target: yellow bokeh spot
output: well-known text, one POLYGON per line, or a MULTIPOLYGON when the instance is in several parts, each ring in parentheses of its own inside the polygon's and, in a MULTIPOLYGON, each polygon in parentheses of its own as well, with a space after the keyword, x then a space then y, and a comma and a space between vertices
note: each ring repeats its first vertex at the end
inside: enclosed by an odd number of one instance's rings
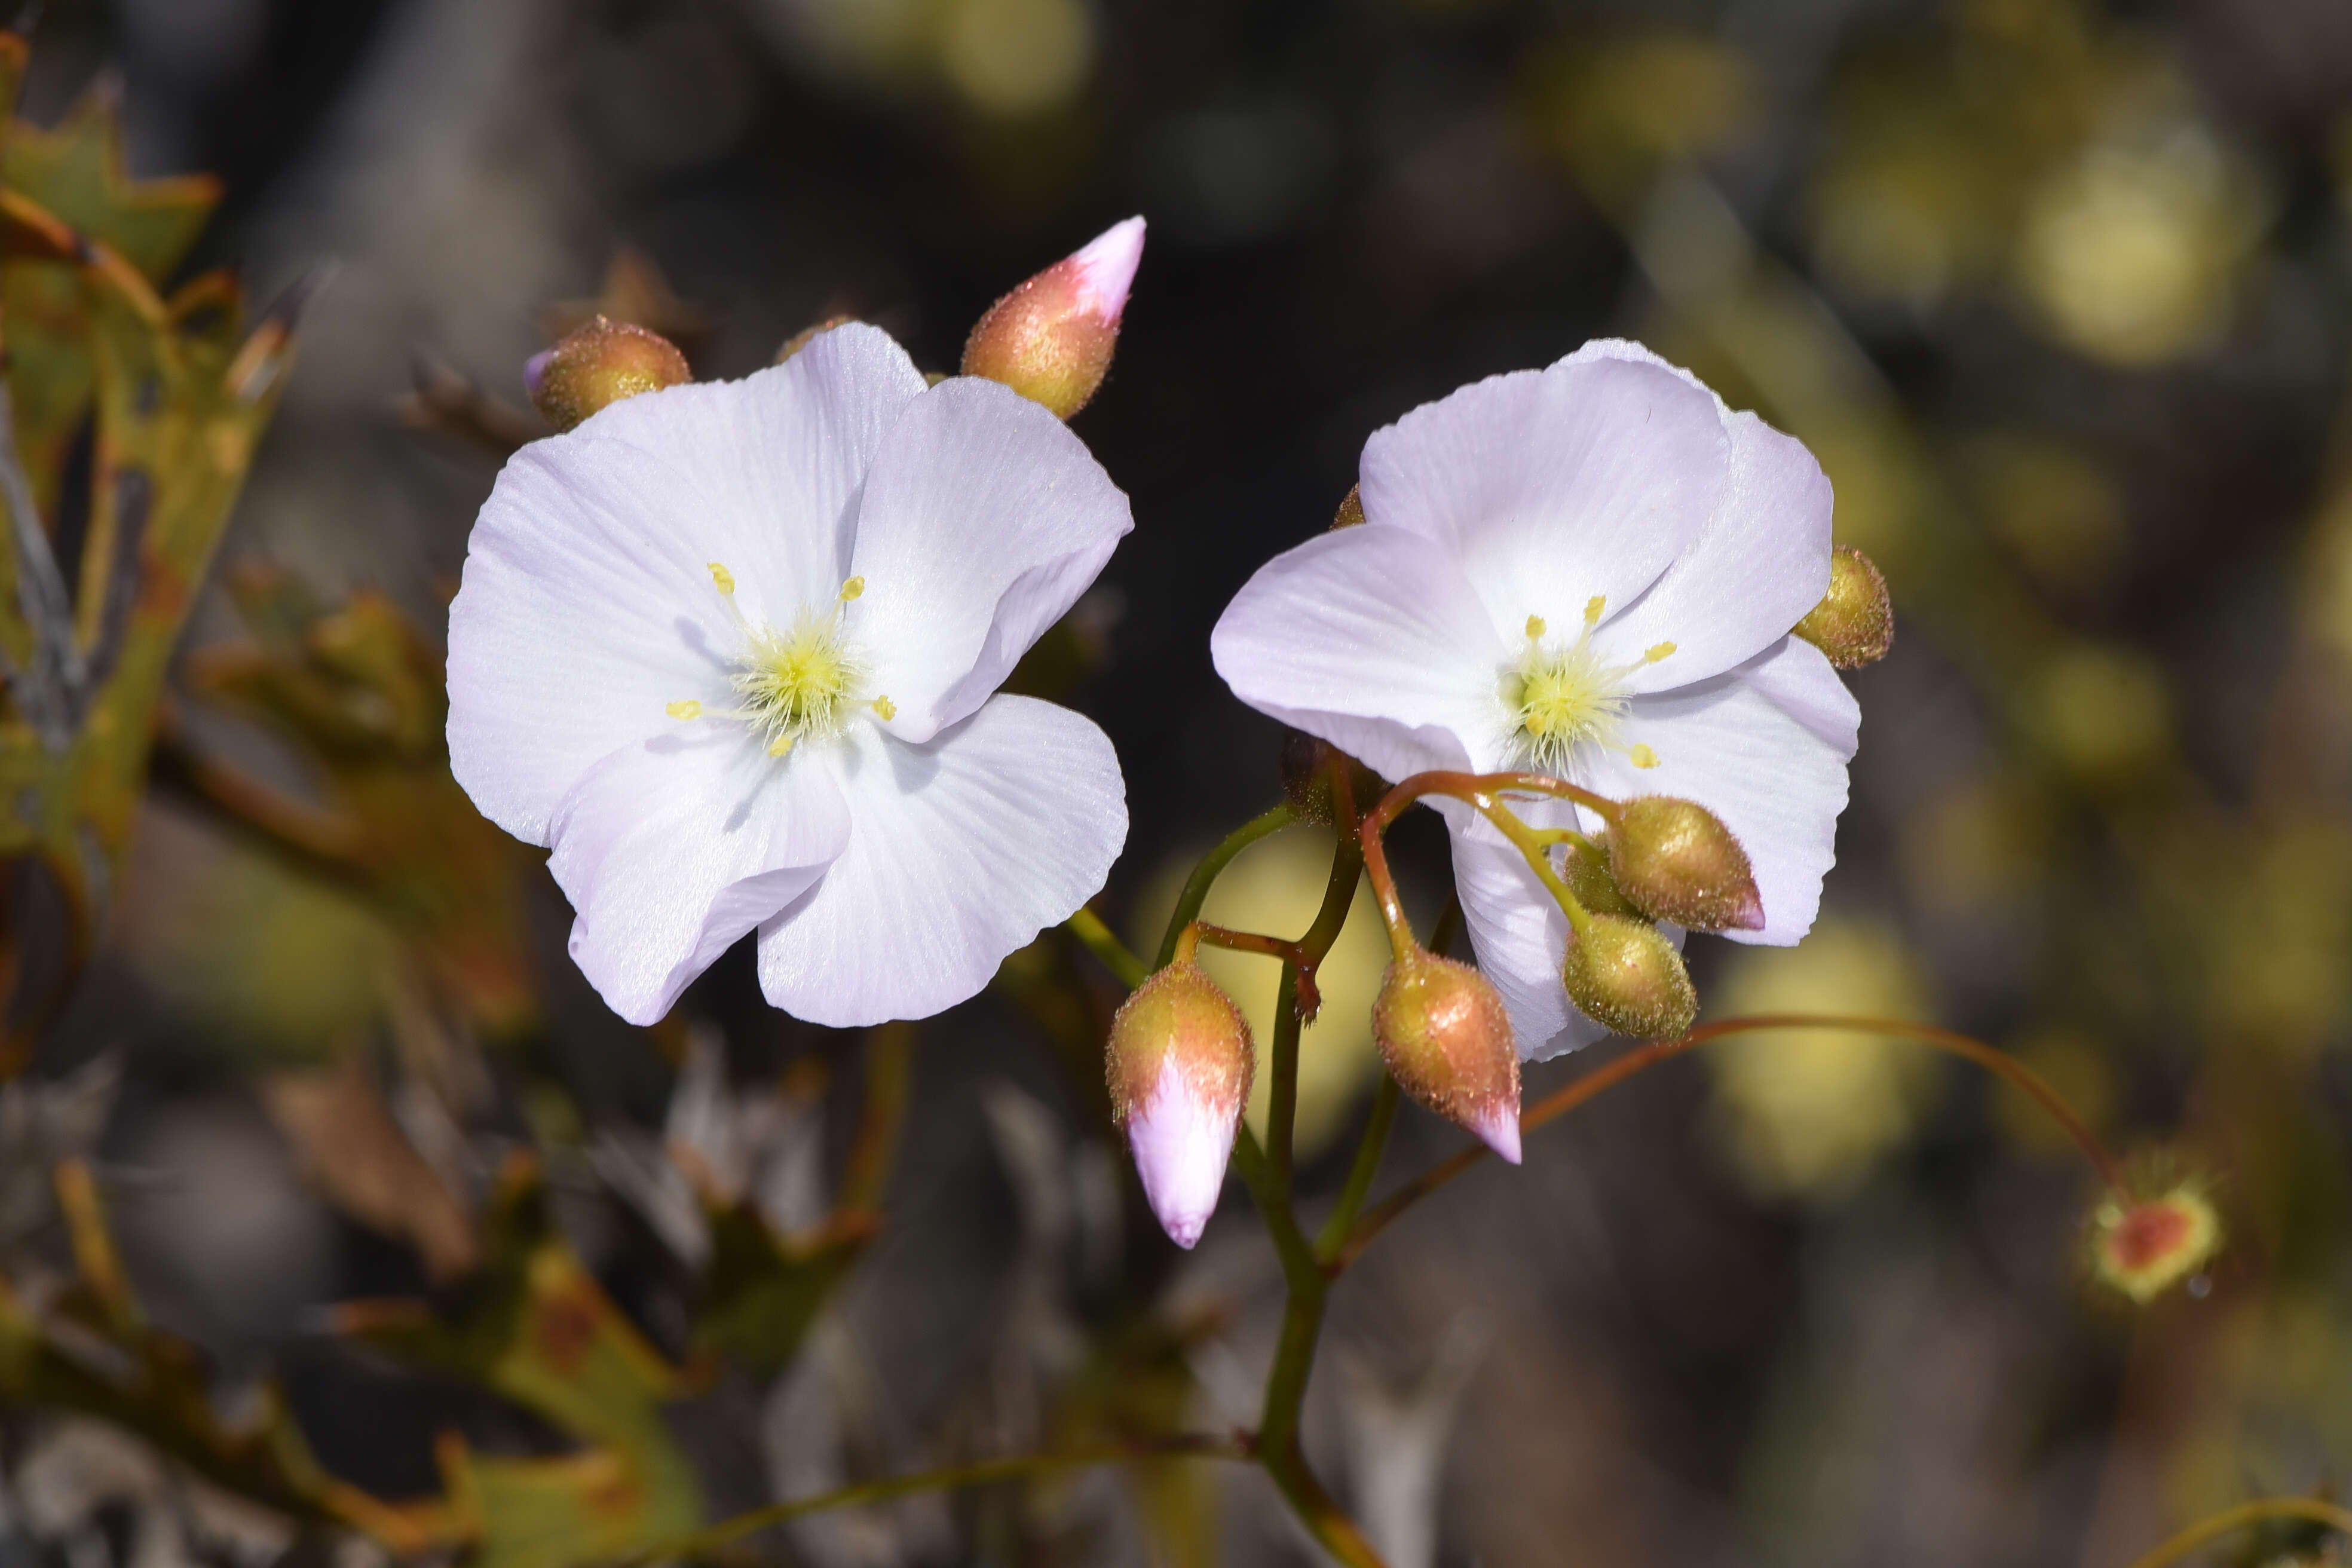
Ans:
MULTIPOLYGON (((1851 1188, 1886 1152, 1910 1136, 1937 1079, 1934 1055, 1920 1046, 1841 1030, 1781 1029, 1727 1040, 1706 1047, 1716 1090, 1716 1108, 1736 1170, 1759 1192, 1776 1196, 1836 1194, 1851 1188)), ((1921 1019, 1928 1013, 1921 982, 1909 954, 1893 932, 1882 927, 1826 919, 1795 949, 1744 949, 1710 999, 1710 1020, 1748 1014, 1798 1012, 1921 1019)))
POLYGON ((1005 116, 1033 115, 1065 103, 1081 90, 1092 70, 1096 43, 1091 16, 1081 0, 948 0, 936 40, 940 68, 948 81, 978 110, 1005 116))

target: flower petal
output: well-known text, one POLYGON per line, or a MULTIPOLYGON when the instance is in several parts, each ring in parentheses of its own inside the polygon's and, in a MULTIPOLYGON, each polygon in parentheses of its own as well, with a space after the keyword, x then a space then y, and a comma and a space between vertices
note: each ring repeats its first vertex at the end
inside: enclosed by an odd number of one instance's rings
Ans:
POLYGON ((1073 913, 1100 889, 1126 837, 1124 784, 1109 741, 1090 721, 1034 699, 999 695, 926 745, 909 745, 860 725, 828 754, 854 819, 849 843, 813 890, 761 928, 759 969, 764 992, 774 1005, 808 1021, 844 1027, 929 1016, 979 993, 1005 957, 1073 913))
POLYGON ((570 942, 572 955, 615 1013, 640 1026, 658 1022, 688 984, 732 943, 800 895, 843 849, 850 836, 850 817, 832 771, 812 756, 776 760, 736 725, 697 725, 620 748, 593 766, 567 795, 552 819, 550 868, 577 910, 570 942))
POLYGON ((1804 444, 1770 427, 1752 413, 1730 411, 1703 383, 1634 342, 1604 339, 1586 344, 1562 363, 1603 360, 1650 364, 1675 375, 1713 400, 1730 442, 1728 471, 1719 501, 1704 530, 1641 598, 1606 624, 1602 647, 1628 661, 1663 641, 1675 644, 1674 654, 1631 675, 1626 687, 1635 692, 1684 685, 1720 673, 1771 646, 1817 604, 1827 591, 1832 539, 1832 490, 1828 480, 1804 444))
POLYGON ((1500 674, 1510 652, 1444 546, 1405 530, 1358 527, 1324 533, 1268 562, 1226 607, 1212 635, 1215 669, 1244 702, 1342 748, 1391 781, 1425 769, 1494 766, 1507 721, 1500 699, 1500 674))
POLYGON ((667 703, 686 700, 728 702, 726 661, 740 639, 707 567, 717 559, 737 573, 745 609, 755 616, 778 604, 788 616, 804 592, 829 599, 839 584, 842 529, 884 427, 921 389, 920 376, 885 333, 847 326, 815 340, 788 364, 738 383, 683 386, 616 403, 570 433, 527 446, 506 467, 478 517, 450 621, 448 736, 454 773, 486 816, 525 841, 545 845, 556 805, 591 766, 616 748, 664 731, 667 703))
POLYGON ((872 684, 896 706, 890 733, 918 744, 977 710, 1022 656, 1093 581, 1132 523, 1127 500, 1075 435, 1044 407, 991 381, 960 376, 933 388, 908 407, 876 461, 859 512, 852 570, 866 582, 855 625, 873 663, 872 684))
POLYGON ((1751 863, 1767 921, 1762 931, 1724 932, 1734 942, 1792 946, 1809 931, 1818 910, 1823 877, 1834 861, 1834 825, 1848 798, 1847 763, 1857 745, 1858 707, 1823 655, 1811 645, 1788 637, 1734 671, 1690 687, 1633 699, 1621 728, 1627 743, 1648 745, 1659 759, 1655 767, 1636 769, 1622 753, 1598 753, 1579 759, 1583 784, 1614 798, 1650 794, 1689 798, 1715 812, 1739 839, 1751 863))
POLYGON ((1360 500, 1370 524, 1408 529, 1445 545, 1458 561, 1502 636, 1517 637, 1531 614, 1571 633, 1592 596, 1603 597, 1609 612, 1623 612, 1697 538, 1716 509, 1728 466, 1728 443, 1711 396, 1675 374, 1646 363, 1600 358, 1489 378, 1413 411, 1369 438, 1360 465, 1360 500))

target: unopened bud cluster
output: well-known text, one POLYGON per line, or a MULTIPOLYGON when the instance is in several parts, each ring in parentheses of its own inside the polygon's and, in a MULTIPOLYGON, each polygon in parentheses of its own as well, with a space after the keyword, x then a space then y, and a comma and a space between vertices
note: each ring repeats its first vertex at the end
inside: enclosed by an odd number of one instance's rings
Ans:
POLYGON ((1114 1119, 1125 1129, 1146 1196, 1165 1231, 1182 1247, 1195 1245, 1216 1205, 1255 1063, 1250 1029, 1238 1007, 1193 961, 1186 958, 1161 968, 1135 990, 1114 1016, 1107 1053, 1107 1081, 1114 1119))
POLYGON ((646 329, 599 315, 527 363, 525 369, 526 387, 535 406, 560 431, 572 429, 603 408, 626 398, 689 382, 694 378, 684 356, 669 341, 646 329))

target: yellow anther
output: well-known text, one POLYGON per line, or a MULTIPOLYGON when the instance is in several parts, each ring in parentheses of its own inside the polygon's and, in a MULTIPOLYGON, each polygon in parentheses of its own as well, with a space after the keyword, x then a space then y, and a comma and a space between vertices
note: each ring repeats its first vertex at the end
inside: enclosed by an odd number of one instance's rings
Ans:
POLYGON ((1588 601, 1583 613, 1584 624, 1588 626, 1597 626, 1602 616, 1605 605, 1605 596, 1596 595, 1588 601))
POLYGON ((1540 710, 1528 711, 1522 725, 1530 734, 1539 737, 1548 732, 1550 727, 1550 719, 1548 713, 1540 710))
POLYGON ((702 712, 702 703, 694 700, 685 700, 667 704, 666 712, 674 720, 689 721, 699 718, 702 712))
POLYGON ((862 575, 854 575, 844 583, 839 592, 839 601, 845 603, 854 601, 860 597, 865 590, 866 583, 862 575))
POLYGON ((780 735, 772 742, 768 749, 768 754, 772 758, 780 758, 788 754, 793 749, 797 738, 791 735, 780 735))
POLYGON ((1635 767, 1643 769, 1654 768, 1659 765, 1661 760, 1654 750, 1645 743, 1637 743, 1630 749, 1629 759, 1635 767))
POLYGON ((1676 649, 1676 644, 1671 641, 1663 641, 1650 647, 1644 655, 1645 662, 1656 663, 1672 655, 1676 649))
POLYGON ((1547 622, 1540 616, 1531 615, 1527 619, 1525 630, 1529 641, 1538 641, 1547 634, 1547 622))
POLYGON ((869 705, 874 712, 885 721, 894 720, 897 712, 895 704, 886 694, 873 700, 869 705))
POLYGON ((715 585, 721 594, 730 595, 734 593, 736 585, 735 579, 730 571, 720 563, 712 562, 708 563, 715 585))

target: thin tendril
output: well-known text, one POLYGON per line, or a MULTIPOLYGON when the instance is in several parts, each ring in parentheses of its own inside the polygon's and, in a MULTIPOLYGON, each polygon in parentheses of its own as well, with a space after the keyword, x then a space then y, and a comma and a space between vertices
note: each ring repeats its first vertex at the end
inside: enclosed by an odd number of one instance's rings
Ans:
POLYGON ((2128 1568, 2165 1568, 2200 1546, 2247 1525, 2276 1519, 2300 1519, 2323 1524, 2338 1532, 2352 1536, 2352 1511, 2318 1499, 2285 1497, 2253 1500, 2218 1513, 2179 1532, 2132 1563, 2128 1568))

